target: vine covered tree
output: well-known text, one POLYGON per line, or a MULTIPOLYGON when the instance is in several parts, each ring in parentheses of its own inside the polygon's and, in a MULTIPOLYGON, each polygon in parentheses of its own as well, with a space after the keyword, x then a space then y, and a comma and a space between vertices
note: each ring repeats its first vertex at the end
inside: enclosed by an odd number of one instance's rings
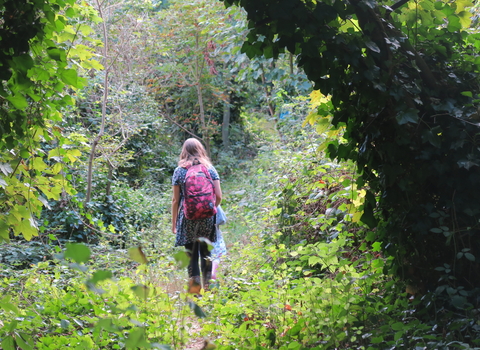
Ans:
MULTIPOLYGON (((395 258, 389 272, 415 284, 421 290, 452 307, 462 309, 470 307, 476 300, 480 286, 478 257, 475 252, 480 251, 480 206, 476 196, 480 183, 479 113, 478 77, 479 61, 477 54, 479 46, 478 35, 469 30, 471 14, 468 10, 471 1, 445 1, 427 0, 418 2, 402 0, 398 2, 365 0, 336 1, 286 0, 267 1, 249 0, 224 0, 227 5, 236 4, 246 9, 251 30, 242 49, 251 57, 257 56, 274 57, 287 50, 297 56, 297 64, 303 68, 308 77, 324 95, 330 95, 333 106, 332 123, 336 127, 345 126, 345 142, 335 141, 328 145, 329 156, 340 160, 349 159, 356 161, 359 174, 357 186, 368 185, 362 221, 375 230, 367 239, 380 241, 385 253, 395 258)), ((321 106, 317 119, 328 117, 321 106)))

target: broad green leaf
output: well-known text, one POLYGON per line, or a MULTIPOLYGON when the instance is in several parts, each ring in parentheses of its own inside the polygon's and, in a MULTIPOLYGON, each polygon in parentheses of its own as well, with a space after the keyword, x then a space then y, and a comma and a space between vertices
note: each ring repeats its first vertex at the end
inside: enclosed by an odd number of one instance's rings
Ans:
POLYGON ((304 123, 303 121, 302 127, 305 127, 307 124, 314 125, 319 117, 320 117, 317 112, 312 112, 306 116, 304 123))
POLYGON ((372 341, 373 344, 377 344, 383 342, 384 340, 382 336, 377 336, 379 337, 372 337, 371 341, 372 341))
POLYGON ((93 274, 91 279, 89 280, 94 284, 95 284, 101 281, 103 281, 112 278, 113 275, 111 271, 107 270, 98 270, 93 274))
POLYGON ((316 132, 319 134, 321 134, 325 132, 331 125, 330 120, 327 118, 322 118, 317 121, 316 132))
POLYGON ((68 329, 70 325, 70 322, 68 320, 64 319, 63 318, 60 322, 61 327, 65 329, 68 329))
POLYGON ((465 256, 468 260, 473 262, 474 261, 476 260, 474 255, 470 253, 466 252, 465 255, 465 256))
POLYGON ((32 163, 32 165, 33 169, 41 172, 45 170, 47 167, 47 166, 41 157, 34 157, 32 163))
POLYGON ((10 302, 10 296, 7 296, 0 300, 0 306, 3 310, 8 311, 10 311, 17 315, 19 314, 19 312, 18 307, 14 304, 10 302))
POLYGON ((88 36, 93 32, 93 28, 90 26, 85 24, 81 24, 79 27, 80 31, 84 34, 82 35, 88 36))
POLYGON ((462 25, 460 21, 460 19, 457 14, 453 14, 447 17, 448 19, 447 30, 450 32, 456 32, 461 30, 462 29, 462 25))
POLYGON ((23 110, 27 108, 28 107, 28 103, 26 99, 23 95, 17 94, 13 96, 8 96, 6 99, 16 108, 20 110, 23 110))
POLYGON ((14 338, 10 335, 6 335, 8 336, 5 336, 1 342, 1 343, 3 350, 16 350, 14 338))
POLYGON ((75 16, 77 12, 75 8, 71 7, 69 7, 65 12, 66 16, 71 17, 75 17, 75 16))
POLYGON ((99 319, 96 325, 96 326, 109 332, 114 332, 118 330, 118 327, 113 323, 112 319, 99 319))
POLYGON ((80 87, 78 84, 78 76, 76 70, 72 69, 66 69, 62 71, 60 76, 62 80, 62 81, 71 86, 76 88, 80 87))
POLYGON ((27 218, 28 219, 23 219, 15 226, 13 228, 15 235, 19 236, 22 235, 28 242, 34 236, 38 236, 38 229, 34 226, 32 225, 31 221, 27 218))
POLYGON ((3 242, 8 242, 9 240, 9 226, 5 221, 1 220, 0 221, 0 243, 3 242))
POLYGON ((365 45, 372 51, 378 53, 382 52, 381 51, 377 44, 372 41, 365 41, 365 45))
POLYGON ((29 54, 24 54, 13 58, 13 60, 18 68, 21 70, 26 72, 28 70, 33 67, 34 63, 33 59, 32 58, 29 54))
POLYGON ((407 123, 418 123, 419 118, 418 115, 418 110, 414 109, 409 109, 405 111, 399 111, 397 114, 396 118, 399 125, 403 125, 407 123))
POLYGON ((27 219, 31 216, 30 209, 28 206, 22 205, 17 205, 13 206, 10 213, 19 221, 22 219, 27 219))
POLYGON ((49 72, 41 67, 36 66, 29 70, 29 77, 33 78, 34 80, 41 81, 48 81, 48 80, 50 77, 51 76, 49 72))
POLYGON ((471 13, 468 11, 463 11, 457 14, 460 21, 461 26, 464 28, 469 28, 471 24, 472 20, 472 13, 471 13))
POLYGON ((91 254, 90 250, 86 245, 79 243, 67 243, 66 248, 64 255, 65 258, 69 258, 73 260, 77 263, 81 263, 86 262, 89 260, 91 254))
POLYGON ((104 67, 101 63, 94 59, 90 59, 90 60, 83 62, 82 65, 83 66, 87 69, 103 70, 104 68, 104 67))
POLYGON ((33 338, 28 334, 24 332, 15 332, 15 339, 18 346, 23 350, 33 350, 35 345, 33 338))
POLYGON ((136 286, 132 286, 131 289, 139 298, 143 299, 147 299, 151 293, 151 289, 144 285, 134 285, 136 286))
POLYGON ((395 331, 399 331, 405 328, 405 325, 401 322, 396 322, 391 325, 391 328, 395 331))
POLYGON ((322 263, 322 259, 320 257, 316 256, 310 256, 308 260, 308 262, 309 266, 313 266, 317 264, 322 263))
POLYGON ((377 222, 377 221, 374 216, 373 211, 373 209, 369 206, 365 206, 364 211, 360 219, 360 221, 364 223, 370 227, 370 228, 374 228, 376 226, 377 222))
POLYGON ((65 50, 54 47, 51 47, 47 49, 47 53, 49 57, 57 61, 64 62, 66 61, 66 54, 65 50))
POLYGON ((132 330, 131 330, 125 343, 126 349, 148 348, 149 346, 145 338, 145 330, 146 329, 137 327, 132 330))
POLYGON ((419 6, 425 10, 426 10, 430 11, 435 9, 434 4, 429 0, 425 1, 423 1, 419 2, 419 6))
POLYGON ((465 297, 458 295, 454 295, 451 300, 453 306, 454 306, 459 309, 463 309, 465 308, 467 304, 467 300, 465 297))
POLYGON ((200 318, 205 318, 206 316, 206 315, 202 309, 195 303, 191 301, 189 303, 190 307, 194 312, 195 315, 200 318))
POLYGON ((289 330, 287 331, 287 335, 292 336, 297 336, 301 331, 303 327, 301 324, 297 324, 289 330))
POLYGON ((470 0, 456 0, 455 3, 456 7, 456 11, 457 13, 464 12, 465 10, 465 8, 471 7, 473 6, 473 2, 470 0))
POLYGON ((296 341, 293 341, 288 345, 287 349, 291 350, 300 349, 302 347, 301 344, 296 341))
POLYGON ((190 262, 190 258, 186 252, 184 251, 179 251, 174 254, 174 258, 178 264, 180 269, 182 269, 188 266, 190 262))
POLYGON ((376 252, 378 252, 382 250, 381 247, 382 246, 381 242, 375 242, 373 243, 372 244, 372 250, 376 252))
POLYGON ((146 264, 149 262, 148 261, 144 253, 143 252, 141 247, 134 247, 127 250, 131 259, 141 264, 146 264))

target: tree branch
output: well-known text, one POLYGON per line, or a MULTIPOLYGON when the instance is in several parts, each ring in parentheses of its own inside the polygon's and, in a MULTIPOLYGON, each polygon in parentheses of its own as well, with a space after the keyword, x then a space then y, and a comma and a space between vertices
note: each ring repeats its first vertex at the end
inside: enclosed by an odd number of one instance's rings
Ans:
POLYGON ((393 12, 411 0, 401 0, 397 2, 391 6, 390 7, 389 11, 392 12, 393 12))
POLYGON ((194 134, 190 131, 181 125, 179 124, 167 115, 163 115, 173 123, 179 127, 183 130, 191 135, 195 138, 203 142, 205 142, 202 138, 194 134))

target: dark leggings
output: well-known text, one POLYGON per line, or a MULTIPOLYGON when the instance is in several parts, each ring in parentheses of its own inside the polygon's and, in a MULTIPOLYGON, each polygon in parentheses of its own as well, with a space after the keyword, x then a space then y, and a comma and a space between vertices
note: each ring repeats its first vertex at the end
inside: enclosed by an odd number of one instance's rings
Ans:
POLYGON ((204 242, 196 241, 193 243, 189 243, 185 245, 185 249, 187 250, 190 257, 190 262, 188 266, 188 273, 189 277, 193 277, 200 276, 200 271, 202 276, 204 285, 208 283, 211 277, 212 269, 212 263, 210 257, 210 252, 208 249, 208 245, 204 242), (200 270, 199 261, 199 257, 201 262, 201 272, 200 270))

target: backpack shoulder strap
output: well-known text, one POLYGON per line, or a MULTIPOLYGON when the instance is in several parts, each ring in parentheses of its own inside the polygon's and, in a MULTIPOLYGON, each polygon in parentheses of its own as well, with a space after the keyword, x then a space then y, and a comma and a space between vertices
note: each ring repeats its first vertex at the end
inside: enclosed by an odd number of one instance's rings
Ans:
POLYGON ((207 178, 211 180, 212 181, 213 181, 212 177, 208 168, 206 168, 208 167, 203 165, 204 170, 205 170, 204 172, 207 178))

